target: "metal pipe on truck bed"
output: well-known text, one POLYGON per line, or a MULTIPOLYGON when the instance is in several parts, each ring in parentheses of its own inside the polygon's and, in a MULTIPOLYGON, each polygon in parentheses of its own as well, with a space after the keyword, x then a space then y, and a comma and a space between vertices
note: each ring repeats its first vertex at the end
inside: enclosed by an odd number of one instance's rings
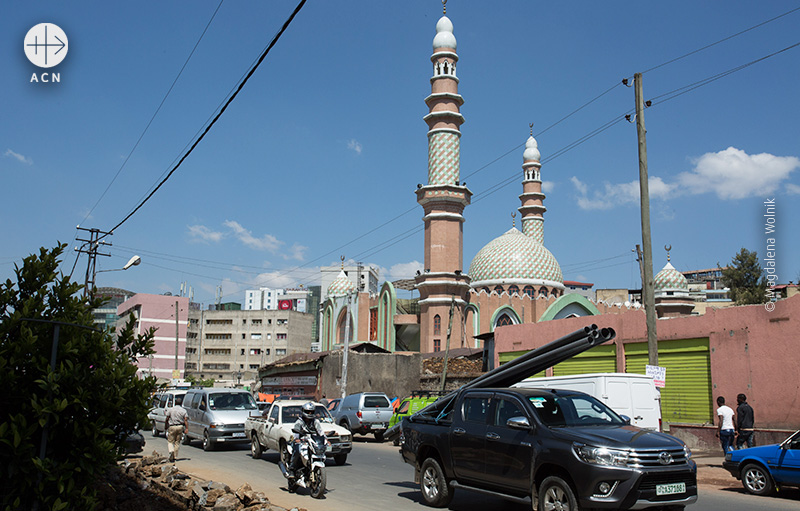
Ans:
POLYGON ((421 410, 414 415, 430 414, 446 410, 461 390, 478 387, 508 387, 551 366, 568 359, 588 349, 613 339, 616 335, 613 328, 604 328, 599 331, 596 325, 591 325, 531 351, 473 380, 421 410))

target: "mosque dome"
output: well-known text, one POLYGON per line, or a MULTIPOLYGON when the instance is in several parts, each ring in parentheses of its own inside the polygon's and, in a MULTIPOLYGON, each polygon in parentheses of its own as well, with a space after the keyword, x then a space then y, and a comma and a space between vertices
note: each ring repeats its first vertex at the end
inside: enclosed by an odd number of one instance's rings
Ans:
POLYGON ((477 288, 502 284, 507 284, 548 286, 563 289, 563 278, 560 266, 551 252, 540 243, 513 227, 507 232, 491 241, 480 250, 472 261, 469 272, 472 287, 477 288))
POLYGON ((538 144, 534 137, 531 135, 526 142, 523 157, 523 161, 531 161, 540 162, 540 153, 538 149, 538 144))
POLYGON ((433 41, 433 50, 435 51, 441 48, 449 48, 455 50, 457 45, 455 37, 453 33, 453 25, 450 19, 446 16, 442 16, 437 23, 436 28, 437 33, 433 41))
POLYGON ((664 290, 668 289, 673 290, 683 290, 688 291, 688 282, 684 275, 682 274, 673 267, 670 262, 667 262, 663 269, 655 276, 654 283, 655 290, 664 290))
POLYGON ((356 286, 347 277, 343 270, 342 270, 333 282, 329 286, 327 290, 328 297, 337 297, 346 295, 356 291, 356 286))

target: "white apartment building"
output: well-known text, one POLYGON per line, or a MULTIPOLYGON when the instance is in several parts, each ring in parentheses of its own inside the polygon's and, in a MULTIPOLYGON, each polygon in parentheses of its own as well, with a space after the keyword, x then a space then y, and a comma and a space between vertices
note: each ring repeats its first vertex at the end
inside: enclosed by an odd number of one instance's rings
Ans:
POLYGON ((300 312, 309 312, 308 305, 310 290, 303 288, 274 289, 265 287, 257 289, 245 291, 245 299, 241 310, 294 310, 300 312))
POLYGON ((327 290, 330 285, 337 277, 342 270, 347 277, 356 287, 359 292, 368 292, 373 295, 378 293, 379 289, 379 272, 377 268, 358 264, 353 266, 329 266, 321 267, 321 304, 327 299, 327 290))

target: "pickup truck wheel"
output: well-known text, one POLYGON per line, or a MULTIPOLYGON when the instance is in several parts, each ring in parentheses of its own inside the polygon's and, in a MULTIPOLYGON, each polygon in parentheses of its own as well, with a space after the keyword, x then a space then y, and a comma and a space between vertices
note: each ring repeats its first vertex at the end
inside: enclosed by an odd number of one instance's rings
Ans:
POLYGON ((283 462, 284 466, 290 468, 291 458, 287 450, 287 445, 285 440, 280 440, 279 445, 280 461, 283 462))
POLYGON ((347 459, 347 453, 342 453, 344 454, 338 454, 333 456, 334 461, 336 465, 340 466, 345 464, 347 459))
POLYGON ((189 433, 184 433, 182 437, 182 441, 183 445, 190 445, 192 440, 192 438, 187 434, 189 433))
POLYGON ((770 475, 762 466, 755 463, 748 463, 743 469, 741 473, 741 479, 744 489, 750 493, 757 495, 769 495, 772 491, 774 486, 770 475))
POLYGON ((383 442, 384 438, 384 432, 382 431, 377 431, 374 433, 374 437, 377 442, 383 442))
POLYGON ((263 450, 257 435, 254 431, 251 436, 251 455, 253 459, 260 459, 262 456, 263 450))
POLYGON ((214 444, 210 438, 208 432, 204 430, 202 446, 204 451, 212 451, 214 448, 214 444))
POLYGON ((539 502, 539 511, 551 511, 555 510, 562 511, 578 511, 579 509, 575 495, 568 483, 559 477, 555 476, 549 476, 541 484, 538 494, 539 502))
POLYGON ((420 489, 423 497, 427 505, 434 507, 445 507, 452 501, 454 491, 449 486, 442 469, 437 460, 433 458, 427 458, 423 463, 421 467, 420 489))
POLYGON ((158 437, 159 433, 157 426, 155 421, 153 421, 152 428, 151 432, 153 437, 158 437))
POLYGON ((340 425, 352 433, 352 430, 348 421, 347 420, 343 420, 340 424, 340 425))

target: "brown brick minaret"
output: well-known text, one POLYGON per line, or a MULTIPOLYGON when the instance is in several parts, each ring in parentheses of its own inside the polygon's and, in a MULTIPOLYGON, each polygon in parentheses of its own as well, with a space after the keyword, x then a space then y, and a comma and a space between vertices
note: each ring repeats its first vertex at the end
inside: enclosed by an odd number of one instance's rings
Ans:
POLYGON ((464 101, 458 92, 456 41, 451 20, 443 15, 436 24, 437 33, 433 42, 431 93, 425 100, 430 112, 423 118, 428 125, 429 156, 427 185, 418 187, 417 202, 423 207, 425 232, 424 272, 415 279, 420 295, 420 352, 432 352, 437 345, 444 351, 451 304, 455 304, 450 346, 460 346, 462 335, 463 311, 469 296, 469 278, 463 270, 463 210, 470 203, 471 193, 460 181, 460 126, 465 121, 459 110, 464 101))

